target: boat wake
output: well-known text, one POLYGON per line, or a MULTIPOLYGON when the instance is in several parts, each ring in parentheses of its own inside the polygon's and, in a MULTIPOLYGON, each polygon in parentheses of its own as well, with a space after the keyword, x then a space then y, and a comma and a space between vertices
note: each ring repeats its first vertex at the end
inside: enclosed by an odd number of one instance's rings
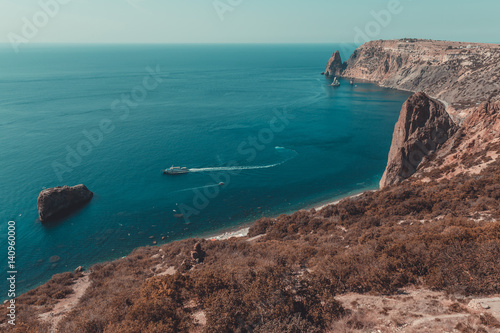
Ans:
POLYGON ((246 170, 263 169, 275 167, 280 165, 284 163, 285 162, 281 162, 275 164, 259 166, 243 166, 221 167, 217 167, 201 168, 197 168, 189 169, 190 172, 206 172, 225 171, 246 170))
POLYGON ((247 170, 266 169, 276 167, 283 164, 292 159, 296 157, 299 154, 295 150, 287 149, 283 147, 276 146, 275 149, 281 152, 291 152, 292 154, 284 160, 278 163, 271 164, 267 165, 253 166, 236 166, 218 167, 196 168, 190 168, 188 172, 207 172, 226 171, 247 170))

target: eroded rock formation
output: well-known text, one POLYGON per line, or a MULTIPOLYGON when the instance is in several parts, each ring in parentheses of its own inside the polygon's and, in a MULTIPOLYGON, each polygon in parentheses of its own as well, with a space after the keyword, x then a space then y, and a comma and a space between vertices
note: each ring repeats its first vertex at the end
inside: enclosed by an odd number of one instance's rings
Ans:
MULTIPOLYGON (((346 62, 346 69, 342 72, 342 76, 373 81, 382 86, 416 92, 422 91, 434 98, 446 101, 457 110, 475 107, 477 102, 484 102, 491 98, 498 100, 500 95, 500 45, 441 41, 400 39, 402 40, 374 41, 365 44, 358 48, 346 62)), ((468 113, 456 115, 463 119, 468 113)))
POLYGON ((69 214, 75 210, 81 207, 92 199, 93 194, 85 185, 82 184, 71 187, 67 186, 57 187, 46 189, 40 192, 37 202, 37 205, 39 213, 39 218, 41 222, 47 222, 61 218, 69 214))
POLYGON ((441 147, 458 129, 458 127, 447 113, 443 104, 431 98, 424 93, 420 92, 413 95, 403 104, 399 119, 395 126, 391 148, 389 154, 387 167, 380 182, 380 188, 397 183, 407 178, 413 174, 422 160, 441 147))
POLYGON ((326 76, 339 76, 341 75, 344 68, 339 51, 335 51, 330 59, 327 64, 324 74, 326 76))
POLYGON ((450 179, 460 174, 477 175, 489 166, 497 162, 499 158, 500 144, 500 101, 490 102, 483 103, 475 108, 467 118, 454 136, 447 141, 432 158, 421 165, 415 177, 425 179, 421 174, 432 172, 439 172, 440 178, 445 178, 450 179))
MULTIPOLYGON (((450 147, 455 146, 466 137, 472 136, 467 147, 461 147, 464 156, 470 153, 472 148, 485 140, 480 136, 474 137, 471 132, 491 132, 486 122, 478 120, 492 113, 500 99, 500 45, 411 39, 379 40, 366 43, 359 47, 343 65, 339 65, 340 58, 332 57, 328 63, 327 70, 331 68, 338 75, 349 78, 371 81, 385 87, 424 93, 412 96, 403 107, 400 119, 396 125, 386 170, 380 183, 381 187, 396 183, 412 175, 420 164, 422 159, 441 147, 446 139, 451 139, 451 143, 446 145, 444 152, 439 152, 440 160, 445 161, 442 156, 454 153, 450 147), (461 126, 460 132, 453 136, 459 127, 452 122, 461 126)), ((456 169, 461 164, 455 161, 448 164, 456 169)), ((468 162, 469 167, 460 167, 461 172, 467 172, 471 167, 468 162)), ((426 169, 439 166, 432 164, 427 164, 426 169)), ((490 120, 490 127, 496 121, 490 120)), ((458 156, 457 160, 466 160, 458 156)))

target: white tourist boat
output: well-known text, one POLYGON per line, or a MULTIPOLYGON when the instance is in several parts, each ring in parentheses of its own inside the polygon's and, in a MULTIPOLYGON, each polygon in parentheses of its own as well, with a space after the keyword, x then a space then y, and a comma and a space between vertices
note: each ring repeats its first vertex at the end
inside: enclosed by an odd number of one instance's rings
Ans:
POLYGON ((189 172, 189 169, 185 167, 177 167, 171 166, 170 168, 163 170, 163 174, 174 175, 184 174, 189 172))

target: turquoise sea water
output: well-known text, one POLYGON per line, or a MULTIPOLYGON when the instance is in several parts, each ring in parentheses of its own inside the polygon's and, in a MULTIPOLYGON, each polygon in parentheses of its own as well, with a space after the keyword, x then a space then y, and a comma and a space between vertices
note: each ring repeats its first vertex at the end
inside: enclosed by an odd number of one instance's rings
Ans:
MULTIPOLYGON (((3 266, 7 272, 7 221, 16 221, 18 291, 24 292, 48 280, 53 274, 128 254, 135 247, 152 244, 152 235, 159 243, 213 232, 241 224, 262 216, 273 216, 312 205, 330 198, 377 186, 386 163, 393 128, 403 102, 410 94, 359 82, 356 88, 343 79, 339 88, 329 87, 329 80, 319 75, 333 51, 340 48, 344 59, 355 49, 340 45, 272 45, 54 46, 30 45, 17 54, 4 45, 0 50, 0 248, 5 250, 3 266), (37 219, 36 199, 42 188, 84 183, 95 195, 89 205, 59 223, 44 226, 37 219), (162 176, 161 170, 173 164, 194 169, 192 173, 178 176, 162 176), (49 262, 50 256, 60 256, 58 263, 49 262), (182 212, 185 218, 175 217, 182 212)), ((5 282, 0 290, 5 299, 7 287, 5 282)))

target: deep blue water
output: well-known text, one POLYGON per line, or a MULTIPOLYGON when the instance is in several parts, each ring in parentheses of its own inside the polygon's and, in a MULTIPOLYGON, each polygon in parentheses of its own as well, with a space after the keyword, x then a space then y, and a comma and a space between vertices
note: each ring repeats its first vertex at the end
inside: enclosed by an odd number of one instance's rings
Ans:
MULTIPOLYGON (((250 221, 262 216, 271 216, 310 206, 328 199, 377 186, 386 163, 393 127, 407 93, 378 87, 368 83, 358 83, 356 88, 343 79, 339 88, 329 87, 329 80, 319 75, 334 50, 341 48, 344 60, 354 50, 347 45, 185 45, 149 46, 52 46, 30 45, 16 54, 6 46, 0 48, 0 248, 4 252, 2 268, 7 264, 7 221, 16 220, 18 291, 26 291, 48 280, 53 274, 128 254, 135 247, 152 244, 151 235, 160 243, 191 236, 203 235, 250 221), (84 183, 95 195, 90 204, 70 217, 55 225, 44 226, 37 219, 36 199, 42 188, 84 183), (199 169, 186 175, 166 176, 159 171, 173 164, 199 169), (116 101, 135 93, 128 103, 128 110, 116 101), (80 161, 73 155, 67 164, 68 151, 80 151, 80 161), (108 131, 100 136, 95 133, 101 123, 108 131), (66 167, 64 174, 58 176, 54 165, 66 167), (94 145, 90 145, 84 132, 93 134, 94 145), (48 261, 55 254, 62 259, 56 264, 48 261), (152 78, 146 67, 160 72, 152 78), (174 217, 183 211, 185 219, 174 217), (288 115, 285 121, 275 115, 288 115)), ((0 290, 4 299, 7 287, 5 282, 0 290)))

